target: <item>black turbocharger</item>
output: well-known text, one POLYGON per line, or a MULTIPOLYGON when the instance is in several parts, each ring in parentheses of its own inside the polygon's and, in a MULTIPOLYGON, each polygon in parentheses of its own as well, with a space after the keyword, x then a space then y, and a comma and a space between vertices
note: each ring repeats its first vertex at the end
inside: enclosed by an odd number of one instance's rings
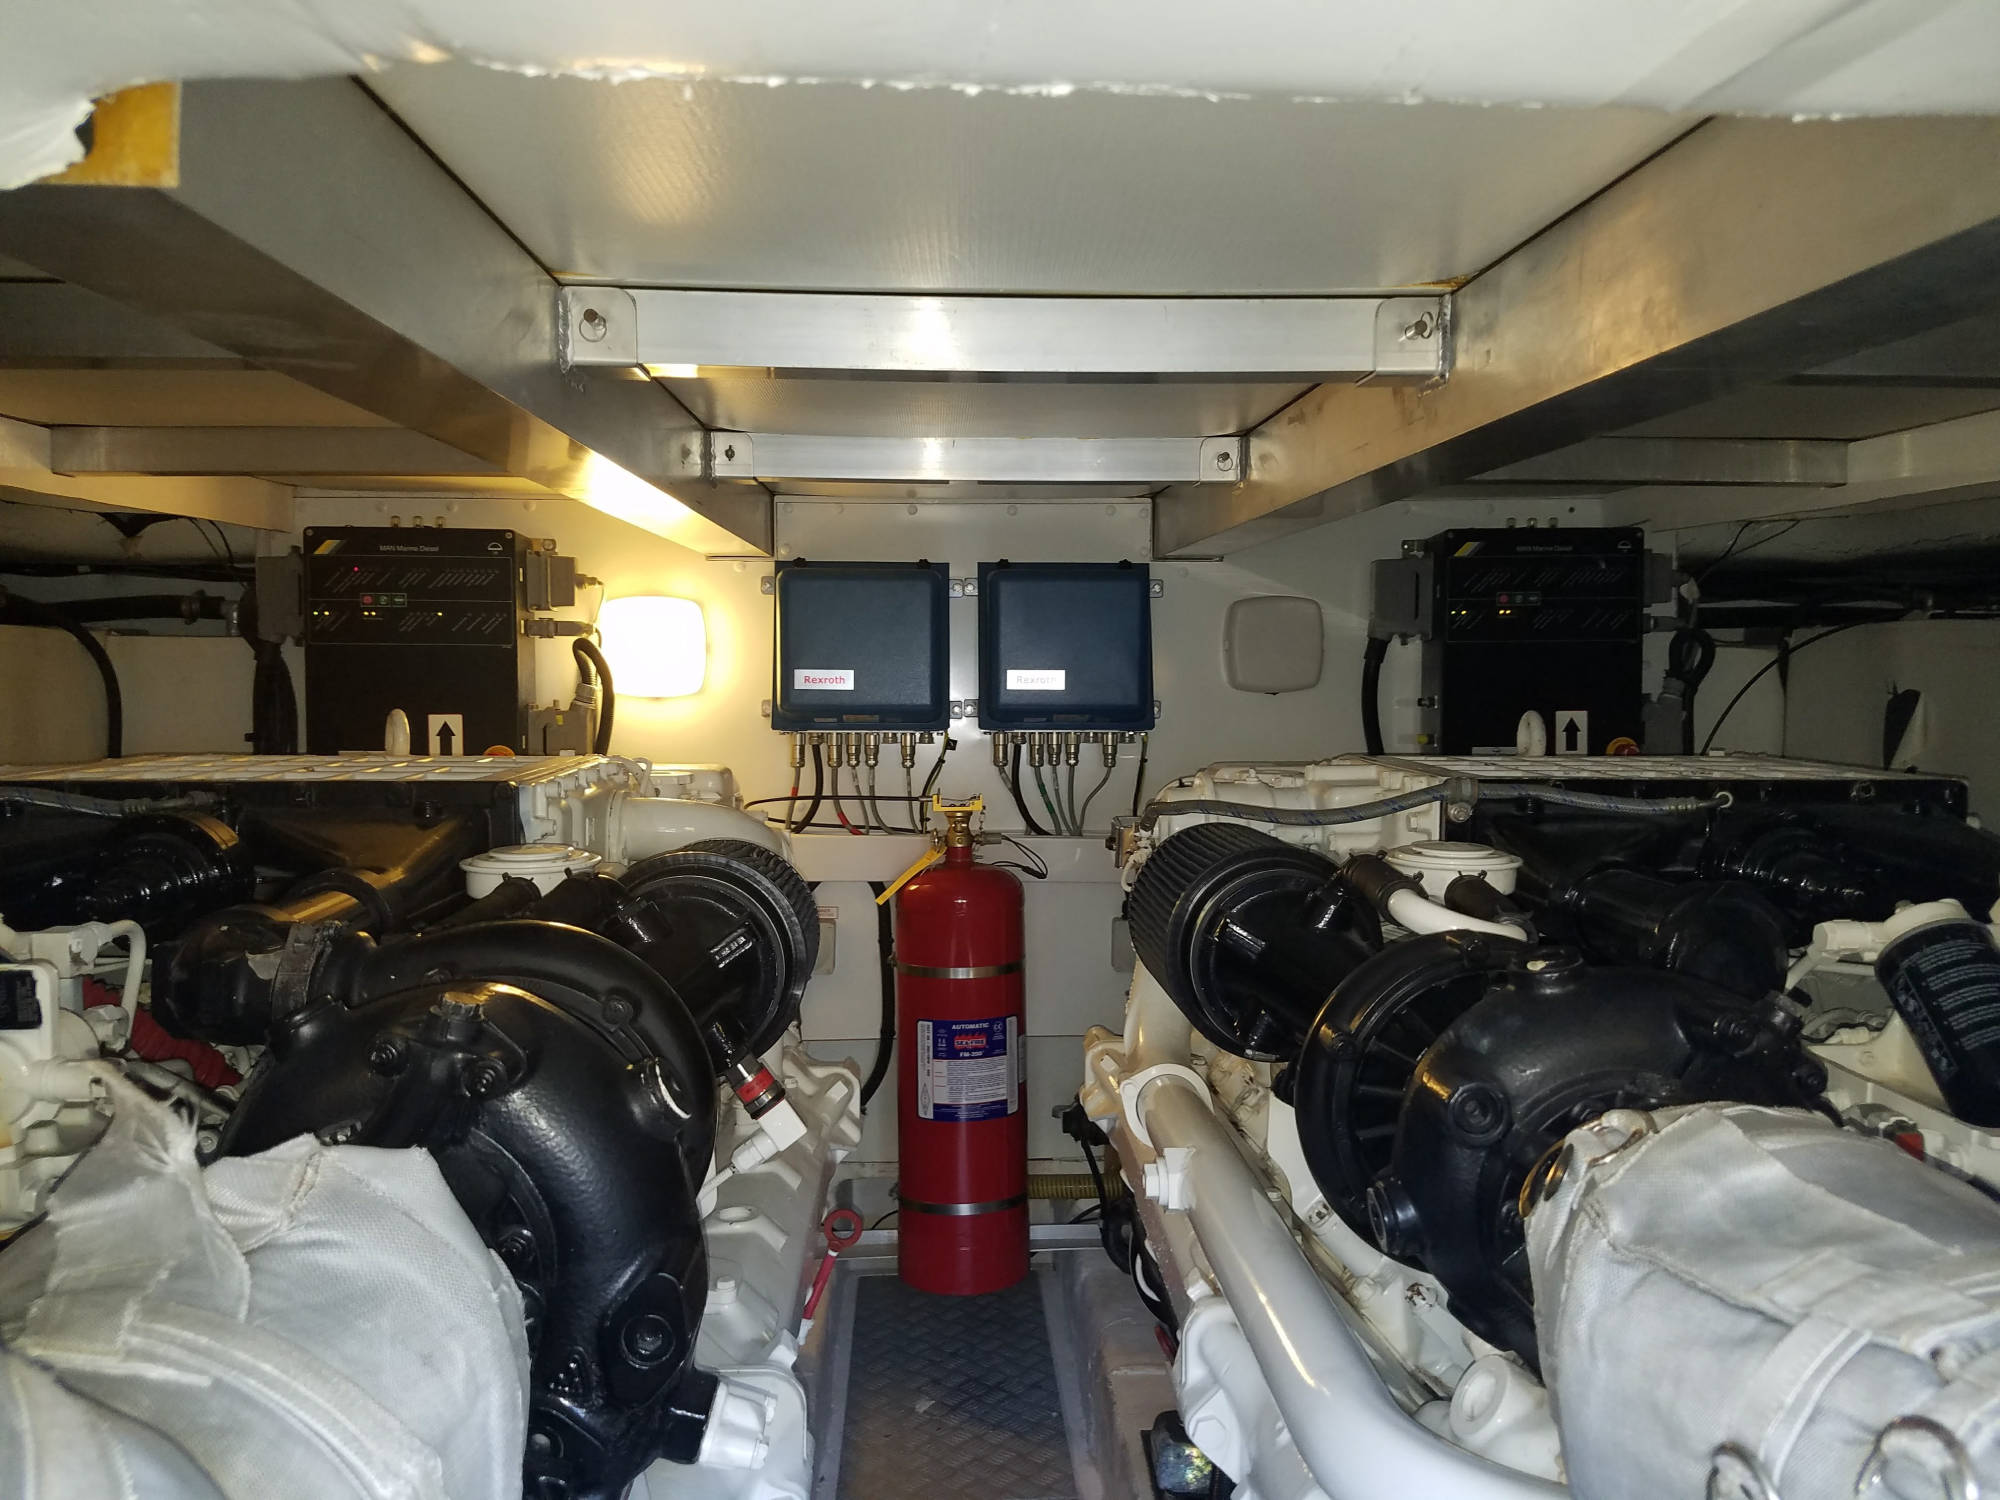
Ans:
POLYGON ((1136 950, 1148 969, 1210 1041, 1245 1056, 1292 1060, 1274 1079, 1274 1092, 1295 1107, 1301 1146, 1316 1183, 1348 1225, 1398 1259, 1424 1266, 1445 1286, 1454 1312, 1475 1334, 1535 1362, 1534 1326, 1518 1199, 1536 1164, 1573 1128, 1614 1108, 1652 1109, 1708 1100, 1817 1106, 1826 1072, 1801 1049, 1799 1021, 1773 991, 1784 975, 1782 938, 1762 901, 1724 886, 1690 893, 1640 878, 1590 892, 1581 914, 1613 967, 1593 966, 1578 950, 1459 930, 1381 945, 1378 910, 1402 881, 1383 861, 1361 856, 1345 866, 1238 825, 1206 824, 1164 840, 1140 873, 1127 906, 1136 950))
POLYGON ((1519 1199, 1536 1165, 1573 1129, 1616 1108, 1648 1110, 1713 1100, 1810 1107, 1818 1101, 1827 1075, 1800 1047, 1798 1021, 1775 997, 1755 1002, 1704 981, 1666 970, 1590 967, 1575 952, 1477 935, 1445 934, 1400 945, 1345 980, 1300 1054, 1293 1091, 1301 1139, 1316 1180, 1345 1219, 1399 1260, 1422 1265, 1445 1286, 1455 1315, 1478 1336, 1536 1362, 1534 1322, 1519 1199))
POLYGON ((531 1497, 611 1497, 656 1456, 690 1462, 698 1451, 717 1382, 691 1358, 706 1294, 706 1268, 696 1200, 714 1130, 715 1093, 699 1035, 666 986, 635 960, 587 934, 523 922, 470 929, 498 960, 509 945, 581 939, 631 963, 621 988, 591 1000, 563 985, 441 979, 314 1005, 280 1028, 224 1132, 222 1152, 249 1155, 308 1131, 329 1142, 428 1148, 483 1240, 501 1256, 521 1290, 531 1355, 531 1389, 524 1490, 531 1497))
POLYGON ((517 890, 447 915, 422 933, 377 938, 380 912, 345 897, 335 910, 314 893, 277 905, 223 910, 198 923, 163 958, 155 1008, 181 1034, 269 1043, 220 1139, 221 1153, 250 1154, 305 1132, 340 1143, 430 1149, 471 1222, 513 1273, 522 1294, 533 1363, 524 1492, 533 1500, 596 1500, 617 1495, 655 1458, 692 1462, 700 1448, 718 1380, 692 1363, 708 1283, 697 1194, 713 1157, 718 1075, 729 1080, 755 1115, 783 1096, 758 1059, 795 1019, 819 938, 810 892, 790 865, 756 846, 718 840, 645 861, 621 877, 575 876, 545 896, 517 890), (503 908, 509 920, 475 920, 503 908))

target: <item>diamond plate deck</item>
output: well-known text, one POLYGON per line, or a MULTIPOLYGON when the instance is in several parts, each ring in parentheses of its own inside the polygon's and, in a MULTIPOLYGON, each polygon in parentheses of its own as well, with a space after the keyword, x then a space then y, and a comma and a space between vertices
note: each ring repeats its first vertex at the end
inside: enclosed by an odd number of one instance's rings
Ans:
POLYGON ((1075 1500, 1078 1490, 1070 1456, 1039 1286, 1034 1276, 1005 1291, 977 1297, 947 1297, 916 1291, 891 1275, 859 1278, 846 1397, 846 1427, 837 1494, 843 1500, 1075 1500))

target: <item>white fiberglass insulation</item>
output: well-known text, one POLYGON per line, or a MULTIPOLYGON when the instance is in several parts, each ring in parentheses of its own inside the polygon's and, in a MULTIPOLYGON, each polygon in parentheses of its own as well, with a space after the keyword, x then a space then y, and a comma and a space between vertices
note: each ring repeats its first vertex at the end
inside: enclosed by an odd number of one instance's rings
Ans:
POLYGON ((1432 0, 1424 5, 1376 0, 1243 0, 1224 8, 1197 0, 764 0, 569 0, 559 5, 517 0, 0 0, 0 187, 56 171, 80 153, 73 132, 97 96, 140 81, 359 74, 392 62, 461 59, 519 72, 719 79, 759 85, 837 84, 1066 94, 1077 90, 1329 100, 1436 100, 1513 105, 1633 105, 1672 110, 1814 115, 1988 112, 2000 105, 2000 9, 1987 0, 1432 0))

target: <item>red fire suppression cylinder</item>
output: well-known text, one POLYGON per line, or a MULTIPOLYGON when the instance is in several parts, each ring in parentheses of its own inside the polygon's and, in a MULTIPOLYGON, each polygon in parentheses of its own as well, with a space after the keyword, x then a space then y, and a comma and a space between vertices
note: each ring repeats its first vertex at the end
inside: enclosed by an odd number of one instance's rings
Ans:
POLYGON ((943 860, 907 882, 895 897, 899 1077, 899 1275, 912 1287, 941 1294, 978 1294, 1011 1286, 1028 1270, 1022 889, 1011 872, 975 863, 970 822, 974 806, 944 809, 948 822, 943 860))

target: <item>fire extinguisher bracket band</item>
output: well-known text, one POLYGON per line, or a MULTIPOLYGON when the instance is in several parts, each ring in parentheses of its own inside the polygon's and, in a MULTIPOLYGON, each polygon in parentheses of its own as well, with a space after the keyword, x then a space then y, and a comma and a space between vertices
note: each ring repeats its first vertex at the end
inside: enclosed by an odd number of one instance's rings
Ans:
POLYGON ((939 1204, 900 1198, 897 1205, 904 1211, 932 1215, 959 1217, 972 1216, 1024 1207, 1027 1201, 1026 1193, 1021 1193, 1008 1198, 983 1202, 939 1204))
POLYGON ((937 967, 911 964, 898 959, 895 965, 897 973, 910 977, 930 979, 965 980, 1001 977, 1021 972, 1023 965, 1019 960, 990 965, 951 967, 937 967))

